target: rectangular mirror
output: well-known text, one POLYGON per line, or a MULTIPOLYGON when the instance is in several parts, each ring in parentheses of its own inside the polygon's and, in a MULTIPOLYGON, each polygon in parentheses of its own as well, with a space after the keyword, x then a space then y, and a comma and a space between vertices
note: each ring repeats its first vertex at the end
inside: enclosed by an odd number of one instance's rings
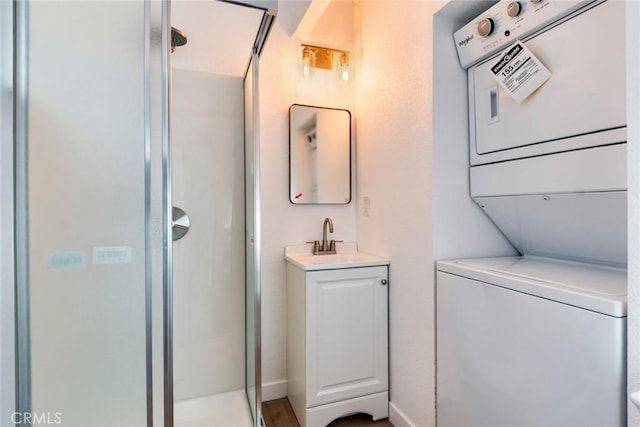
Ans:
POLYGON ((347 110, 293 104, 289 109, 290 181, 290 201, 295 204, 348 204, 351 199, 351 113, 347 110))

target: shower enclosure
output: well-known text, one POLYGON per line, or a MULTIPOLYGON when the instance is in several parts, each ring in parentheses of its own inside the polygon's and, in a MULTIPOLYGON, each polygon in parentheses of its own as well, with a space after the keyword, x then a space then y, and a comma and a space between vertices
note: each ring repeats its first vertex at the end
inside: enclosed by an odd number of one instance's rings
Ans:
POLYGON ((190 217, 191 227, 188 235, 173 244, 173 291, 174 299, 173 328, 175 425, 250 425, 251 416, 245 400, 247 394, 255 411, 255 341, 255 305, 253 226, 255 220, 253 182, 253 167, 253 150, 254 72, 257 56, 248 68, 251 52, 264 15, 264 11, 228 3, 183 1, 172 3, 171 22, 186 33, 187 43, 182 47, 177 47, 170 57, 172 65, 172 148, 172 185, 173 205, 182 208, 190 217), (245 170, 245 154, 248 162, 245 170), (253 350, 245 354, 245 348, 253 350))
POLYGON ((260 425, 259 282, 259 207, 257 107, 259 55, 274 17, 271 2, 222 2, 212 1, 70 2, 62 1, 0 2, 0 168, 2 204, 0 210, 0 425, 139 426, 260 425), (182 239, 172 242, 172 209, 175 204, 189 215, 190 229, 182 239), (171 53, 171 25, 185 32, 188 42, 171 53), (232 59, 234 71, 215 67, 232 59), (228 56, 224 49, 232 49, 239 57, 228 56), (241 418, 229 419, 224 409, 241 418), (206 33, 215 28, 223 33, 206 33))

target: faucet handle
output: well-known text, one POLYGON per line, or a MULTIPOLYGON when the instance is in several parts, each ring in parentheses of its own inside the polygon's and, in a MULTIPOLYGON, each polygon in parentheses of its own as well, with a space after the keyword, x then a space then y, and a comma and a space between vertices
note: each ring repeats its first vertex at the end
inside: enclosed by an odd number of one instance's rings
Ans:
POLYGON ((320 242, 317 240, 313 240, 315 241, 306 241, 306 243, 314 244, 313 245, 313 254, 315 255, 319 253, 320 251, 320 242))
POLYGON ((329 251, 331 251, 335 252, 336 250, 336 242, 345 242, 342 240, 331 240, 329 243, 329 251))

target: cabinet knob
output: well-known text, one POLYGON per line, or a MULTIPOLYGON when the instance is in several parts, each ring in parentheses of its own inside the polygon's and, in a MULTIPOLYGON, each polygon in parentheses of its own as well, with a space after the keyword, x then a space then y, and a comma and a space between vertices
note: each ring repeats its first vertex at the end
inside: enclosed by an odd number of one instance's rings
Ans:
POLYGON ((387 285, 387 281, 386 279, 382 279, 381 282, 382 285, 387 285))

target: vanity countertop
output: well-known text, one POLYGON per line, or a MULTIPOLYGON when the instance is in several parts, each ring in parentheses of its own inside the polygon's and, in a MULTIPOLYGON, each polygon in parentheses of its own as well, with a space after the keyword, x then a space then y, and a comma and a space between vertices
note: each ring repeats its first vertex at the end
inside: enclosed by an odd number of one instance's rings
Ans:
POLYGON ((306 271, 349 268, 388 265, 390 260, 381 257, 362 252, 357 251, 355 243, 338 244, 338 254, 322 255, 312 255, 310 245, 303 245, 287 246, 285 249, 285 259, 294 265, 306 271))

